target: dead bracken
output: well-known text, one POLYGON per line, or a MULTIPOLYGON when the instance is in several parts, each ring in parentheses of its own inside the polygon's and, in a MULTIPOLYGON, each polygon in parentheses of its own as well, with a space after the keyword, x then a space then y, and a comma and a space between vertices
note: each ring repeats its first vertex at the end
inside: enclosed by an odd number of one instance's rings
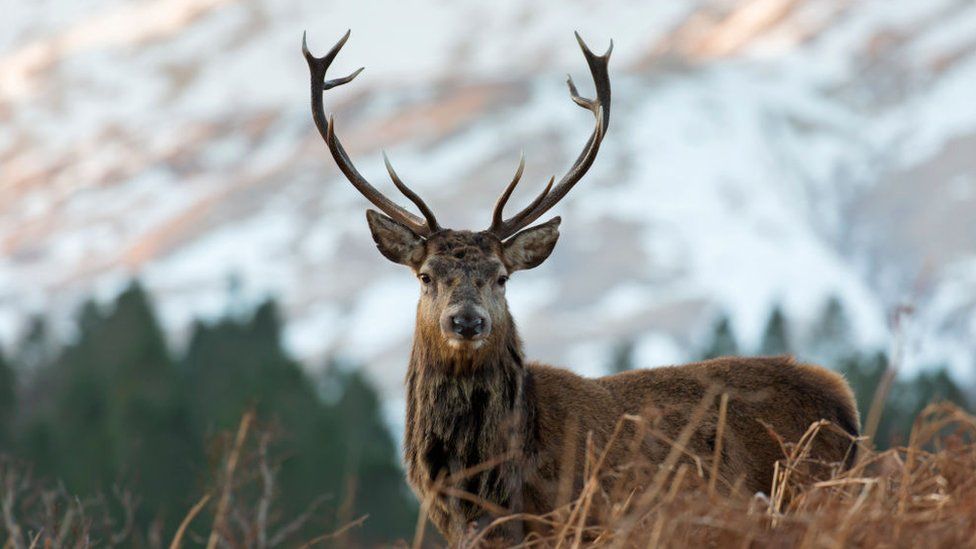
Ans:
MULTIPOLYGON (((483 546, 492 529, 516 518, 546 526, 548 535, 530 534, 519 547, 912 547, 970 547, 976 545, 976 418, 952 404, 932 404, 917 417, 908 445, 881 452, 873 451, 867 441, 861 441, 858 462, 847 471, 837 463, 830 478, 814 481, 807 474, 809 444, 819 432, 831 426, 816 422, 799 443, 783 445, 784 458, 777 463, 775 480, 768 493, 748 494, 732 486, 724 495, 702 464, 707 456, 681 460, 676 457, 658 467, 649 488, 624 483, 605 482, 629 474, 625 466, 611 471, 598 466, 605 449, 591 448, 588 481, 580 497, 545 515, 526 515, 498 518, 484 530, 473 531, 459 544, 463 547, 483 546)), ((423 546, 423 532, 419 530, 413 547, 423 546)), ((675 445, 675 457, 683 454, 675 445)))

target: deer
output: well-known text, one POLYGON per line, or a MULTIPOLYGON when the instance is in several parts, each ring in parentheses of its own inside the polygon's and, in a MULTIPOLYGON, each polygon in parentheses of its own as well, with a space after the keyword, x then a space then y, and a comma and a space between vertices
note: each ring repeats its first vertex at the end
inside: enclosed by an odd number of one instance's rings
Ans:
MULTIPOLYGON (((560 216, 532 225, 565 197, 593 165, 610 122, 611 92, 608 68, 613 42, 603 55, 594 55, 577 32, 576 36, 595 86, 596 98, 581 97, 570 75, 567 81, 571 100, 594 115, 594 128, 575 162, 557 183, 554 176, 527 206, 508 218, 503 212, 524 171, 524 154, 513 177, 496 202, 487 230, 457 230, 441 227, 428 205, 401 180, 384 152, 384 163, 394 186, 419 210, 422 218, 389 199, 359 173, 335 133, 334 116, 325 117, 323 92, 354 80, 364 68, 340 78, 325 80, 327 70, 351 34, 347 32, 324 57, 311 55, 304 35, 302 49, 310 70, 312 118, 341 173, 377 210, 366 209, 366 222, 378 250, 386 259, 409 268, 420 284, 415 328, 405 381, 407 398, 403 449, 407 479, 431 520, 452 545, 506 513, 546 514, 582 490, 587 447, 607 448, 605 466, 621 466, 636 453, 660 467, 694 414, 700 418, 684 445, 688 453, 709 457, 719 448, 715 470, 722 486, 769 493, 777 460, 783 459, 782 441, 798 441, 815 423, 825 421, 839 428, 820 432, 810 447, 811 458, 849 468, 855 458, 859 419, 853 393, 842 376, 820 366, 798 362, 791 357, 724 357, 690 364, 634 370, 598 378, 585 378, 565 369, 528 360, 505 296, 510 277, 519 271, 536 268, 550 256, 559 238, 560 216), (636 445, 609 445, 624 418, 644 418, 653 429, 625 428, 637 441, 636 445), (721 399, 727 399, 724 414, 719 418, 721 399), (725 427, 717 440, 720 419, 725 427)), ((522 524, 505 536, 521 537, 530 526, 522 524)))

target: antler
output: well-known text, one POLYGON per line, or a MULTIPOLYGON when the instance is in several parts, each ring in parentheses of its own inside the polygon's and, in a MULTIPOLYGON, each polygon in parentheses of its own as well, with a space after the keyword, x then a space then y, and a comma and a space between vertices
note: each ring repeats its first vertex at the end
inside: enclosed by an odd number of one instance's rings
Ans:
POLYGON ((583 150, 570 169, 553 188, 554 176, 540 194, 525 208, 507 220, 503 220, 503 209, 521 177, 524 166, 524 157, 520 162, 516 175, 497 201, 493 214, 492 223, 488 230, 503 240, 534 221, 559 202, 586 173, 595 159, 609 123, 611 96, 611 91, 608 73, 608 61, 613 48, 612 40, 606 53, 600 56, 593 54, 577 32, 575 35, 587 62, 596 88, 597 99, 588 99, 580 96, 571 77, 567 81, 572 100, 578 105, 592 112, 595 117, 595 127, 583 150))
POLYGON ((311 54, 307 46, 306 37, 303 32, 302 50, 309 67, 311 83, 311 107, 313 118, 318 129, 339 168, 352 185, 373 204, 388 216, 407 226, 420 236, 428 236, 440 230, 434 215, 421 198, 401 181, 384 153, 384 160, 390 176, 398 190, 417 206, 425 219, 416 216, 387 198, 364 178, 352 163, 343 147, 334 133, 334 121, 332 115, 326 120, 323 104, 323 95, 325 91, 352 81, 365 68, 360 68, 346 77, 329 80, 325 80, 326 71, 350 36, 351 30, 347 32, 324 57, 316 57, 311 54))

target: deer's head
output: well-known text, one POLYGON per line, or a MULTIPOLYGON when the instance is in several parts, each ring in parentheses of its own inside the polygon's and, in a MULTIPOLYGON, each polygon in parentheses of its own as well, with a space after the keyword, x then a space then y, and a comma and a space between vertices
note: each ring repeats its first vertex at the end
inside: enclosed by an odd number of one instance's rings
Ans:
POLYGON ((572 100, 594 114, 595 126, 582 152, 565 176, 557 184, 554 177, 530 205, 506 220, 502 211, 524 172, 524 158, 520 163, 515 175, 496 203, 490 228, 480 231, 453 230, 440 227, 429 207, 398 176, 384 154, 388 172, 394 184, 420 211, 422 218, 397 205, 372 186, 355 168, 335 134, 333 119, 325 116, 322 97, 324 91, 352 81, 362 69, 343 78, 325 80, 325 72, 349 36, 349 31, 324 57, 318 58, 309 53, 303 37, 303 52, 310 68, 312 114, 318 129, 343 174, 379 211, 367 210, 367 221, 378 249, 387 259, 411 268, 421 287, 417 330, 439 337, 453 353, 475 353, 486 344, 510 334, 511 321, 505 297, 506 282, 513 272, 538 266, 550 255, 558 238, 559 216, 539 225, 526 228, 562 199, 587 171, 595 159, 609 122, 610 88, 607 66, 612 47, 602 56, 594 55, 576 34, 595 84, 597 99, 580 97, 570 77, 568 84, 572 100))

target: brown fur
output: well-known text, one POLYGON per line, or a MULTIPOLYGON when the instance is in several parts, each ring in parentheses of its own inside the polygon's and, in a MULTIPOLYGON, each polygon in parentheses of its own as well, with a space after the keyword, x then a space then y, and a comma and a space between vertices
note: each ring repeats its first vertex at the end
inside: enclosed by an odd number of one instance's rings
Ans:
MULTIPOLYGON (((630 423, 622 442, 636 438, 636 445, 612 444, 605 466, 610 470, 632 460, 631 447, 650 464, 660 464, 700 403, 709 394, 714 398, 692 435, 687 450, 709 460, 715 451, 719 393, 728 392, 729 402, 718 473, 724 487, 739 483, 750 492, 770 491, 774 462, 784 457, 778 441, 770 435, 767 425, 786 442, 796 442, 813 422, 826 418, 853 436, 858 432, 858 417, 852 393, 842 377, 818 366, 796 363, 791 357, 723 358, 686 365, 633 371, 590 380, 563 369, 524 361, 522 345, 504 299, 504 287, 495 278, 542 263, 556 243, 558 220, 520 233, 503 243, 490 234, 443 230, 426 239, 400 238, 387 242, 391 229, 383 218, 371 217, 370 226, 383 254, 432 279, 422 283, 415 336, 406 380, 408 395, 405 446, 409 482, 428 508, 429 516, 450 541, 457 540, 468 529, 493 519, 492 509, 437 488, 436 484, 463 491, 506 512, 545 513, 581 490, 587 436, 598 449, 606 446, 616 425, 625 414, 645 418, 647 431, 639 431, 630 423), (491 331, 479 348, 462 348, 449 344, 440 319, 444 308, 461 303, 477 305, 490 314, 491 331)), ((813 457, 827 463, 853 459, 851 437, 825 431, 814 442, 813 457)), ((507 533, 515 538, 524 534, 517 524, 507 533)))

